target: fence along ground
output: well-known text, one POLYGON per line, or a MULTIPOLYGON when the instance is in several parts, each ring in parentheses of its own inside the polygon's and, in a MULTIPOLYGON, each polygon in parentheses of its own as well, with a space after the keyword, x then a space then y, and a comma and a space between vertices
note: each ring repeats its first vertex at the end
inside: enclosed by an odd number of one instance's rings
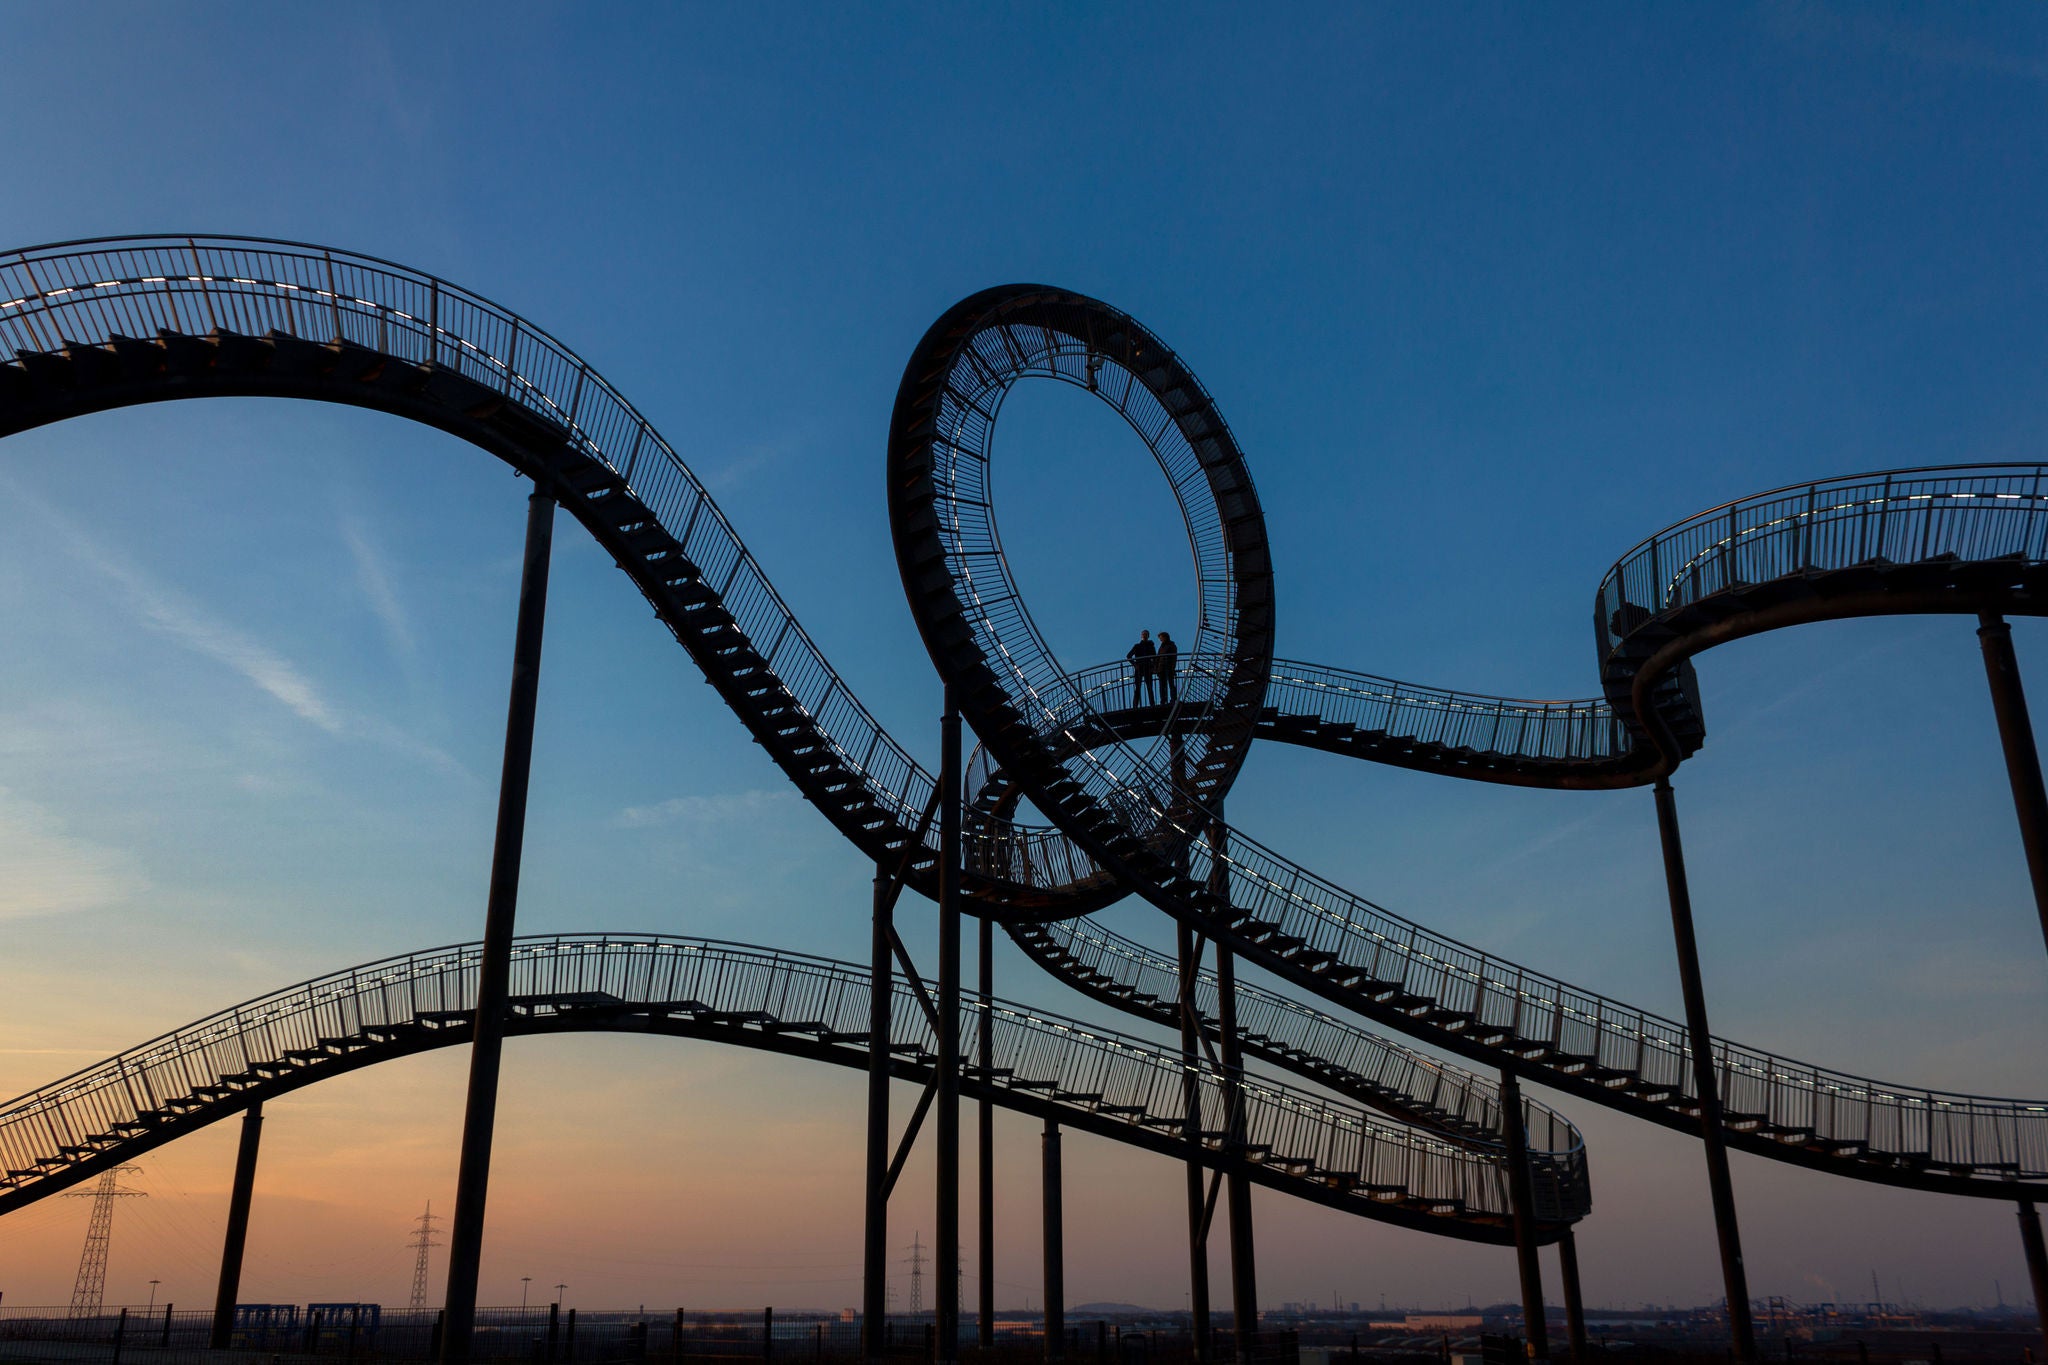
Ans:
MULTIPOLYGON (((71 1318, 67 1308, 0 1309, 0 1361, 23 1365, 203 1365, 242 1355, 270 1362, 305 1361, 428 1362, 436 1357, 440 1312, 385 1309, 374 1304, 250 1305, 275 1310, 266 1321, 239 1324, 227 1352, 209 1350, 211 1311, 120 1307, 91 1317, 71 1318)), ((723 1361, 778 1362, 782 1365, 858 1359, 862 1353, 861 1323, 838 1315, 776 1314, 771 1310, 692 1312, 643 1308, 589 1311, 538 1306, 478 1310, 472 1358, 537 1365, 604 1365, 625 1361, 650 1361, 662 1365, 714 1365, 723 1361)), ((1180 1329, 1129 1328, 1109 1321, 1070 1321, 1066 1357, 1077 1365, 1177 1365, 1192 1360, 1192 1339, 1180 1329)), ((961 1360, 987 1363, 1041 1361, 1046 1347, 1035 1323, 1025 1318, 1000 1325, 993 1349, 976 1348, 973 1314, 963 1315, 961 1360)), ((931 1321, 927 1316, 893 1318, 884 1325, 886 1354, 921 1359, 931 1350, 931 1321)), ((1294 1365, 1297 1340, 1293 1332, 1264 1332, 1257 1335, 1255 1357, 1263 1365, 1294 1365)), ((1226 1347, 1231 1333, 1224 1327, 1215 1334, 1226 1347)))

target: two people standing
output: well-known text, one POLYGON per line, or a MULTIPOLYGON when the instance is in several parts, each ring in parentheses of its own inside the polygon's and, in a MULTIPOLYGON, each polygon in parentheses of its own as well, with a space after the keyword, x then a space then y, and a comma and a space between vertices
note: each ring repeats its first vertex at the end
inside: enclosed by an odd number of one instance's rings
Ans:
POLYGON ((1149 630, 1143 630, 1139 641, 1128 650, 1126 657, 1133 665, 1131 706, 1142 705, 1141 699, 1149 690, 1153 703, 1177 700, 1177 678, 1178 648, 1168 632, 1162 631, 1155 647, 1149 630))

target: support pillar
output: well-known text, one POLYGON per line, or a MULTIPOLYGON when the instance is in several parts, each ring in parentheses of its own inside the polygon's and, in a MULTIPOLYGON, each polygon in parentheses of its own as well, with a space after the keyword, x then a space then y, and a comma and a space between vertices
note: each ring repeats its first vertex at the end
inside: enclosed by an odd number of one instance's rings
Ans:
POLYGON ((1537 1224, 1519 1080, 1512 1070, 1502 1069, 1500 1086, 1501 1128, 1503 1135, 1528 1357, 1540 1362, 1549 1358, 1547 1319, 1536 1236, 1537 1224))
POLYGON ((936 1123, 936 1231, 935 1360, 941 1365, 951 1365, 958 1357, 960 1294, 960 1071, 961 903, 961 721, 949 686, 943 714, 939 813, 941 850, 940 873, 936 1123))
POLYGON ((455 1205, 451 1222, 445 1318, 441 1355, 442 1365, 467 1365, 471 1344, 509 981, 544 624, 555 498, 539 489, 530 495, 500 788, 455 1205))
POLYGON ((1675 798, 1667 778, 1657 779, 1655 798, 1686 1017, 1688 1046, 1698 1105, 1735 1359, 1739 1365, 1756 1365, 1757 1351, 1723 1129, 1721 1105, 1711 1049, 1712 1043, 1704 996, 1675 798))
POLYGON ((2048 796, 2012 642, 2010 625, 1997 613, 1985 613, 1980 616, 1979 639, 2041 928, 2048 942, 2048 796))
POLYGON ((2044 1353, 2037 1358, 2048 1362, 2048 1247, 2045 1248, 2040 1218, 2034 1202, 2022 1200, 2018 1206, 2018 1218, 2036 1309, 2037 1320, 2042 1333, 2044 1353))
POLYGON ((1044 1123, 1042 1142, 1043 1260, 1044 1336, 1045 1354, 1048 1365, 1058 1365, 1066 1358, 1066 1332, 1064 1312, 1063 1202, 1060 1127, 1055 1121, 1048 1119, 1044 1123))
POLYGON ((891 950, 894 892, 890 877, 878 869, 874 882, 871 949, 868 1094, 862 1315, 865 1356, 871 1364, 884 1359, 887 1309, 888 1203, 886 1184, 891 1155, 889 1136, 889 1102, 893 990, 891 950))
MULTIPOLYGON (((1234 1165, 1226 1177, 1230 1235, 1233 1329, 1237 1360, 1244 1365, 1250 1360, 1259 1321, 1256 1280, 1256 1264, 1250 1180, 1240 1165, 1234 1165)), ((1236 1007, 1234 953, 1220 937, 1217 944, 1218 1025, 1221 1043, 1229 1150, 1241 1160, 1248 1139, 1246 1107, 1242 1089, 1243 1061, 1236 1007)), ((1208 890, 1222 903, 1228 903, 1229 889, 1225 844, 1226 835, 1219 806, 1208 830, 1211 858, 1208 890)))
POLYGON ((1575 1362, 1585 1362, 1588 1350, 1581 1285, 1573 1230, 1566 1225, 1557 1242, 1560 1277, 1565 1304, 1571 1356, 1575 1362))
POLYGON ((1199 1055, 1200 1040, 1195 989, 1199 971, 1193 931, 1184 921, 1177 926, 1184 1117, 1183 1130, 1187 1142, 1186 1179, 1190 1267, 1189 1301, 1195 1361, 1200 1365, 1209 1365, 1213 1346, 1207 1242, 1208 1207, 1205 1195, 1204 1167, 1200 1159, 1202 1124, 1199 1055))
POLYGON ((993 1148, 994 1105, 992 1097, 993 1070, 992 1005, 992 921, 985 915, 978 920, 978 969, 981 1010, 977 1040, 977 1069, 982 1079, 982 1097, 979 1103, 978 1152, 978 1344, 983 1351, 993 1350, 995 1343, 994 1153, 993 1148))
MULTIPOLYGON (((1229 1218, 1233 1321, 1237 1360, 1243 1365, 1250 1361, 1259 1322, 1256 1280, 1255 1242, 1249 1177, 1241 1167, 1234 1167, 1225 1178, 1229 1218)), ((1234 953, 1220 940, 1217 946, 1217 972, 1220 1000, 1219 1025, 1224 1041, 1221 1058, 1226 1069, 1226 1101, 1231 1150, 1241 1158, 1247 1141, 1247 1119, 1241 1081, 1243 1066, 1235 1008, 1234 953)))
POLYGON ((212 1350, 225 1350, 229 1346, 244 1254, 263 1119, 260 1099, 245 1110, 238 1149, 209 1345, 212 1350))

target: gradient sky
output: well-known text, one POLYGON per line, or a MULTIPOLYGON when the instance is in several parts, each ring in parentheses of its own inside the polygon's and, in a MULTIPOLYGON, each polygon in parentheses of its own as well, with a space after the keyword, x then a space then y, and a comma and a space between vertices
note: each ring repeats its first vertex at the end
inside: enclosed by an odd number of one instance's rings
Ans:
MULTIPOLYGON (((2048 11, 2026 6, 1420 7, 364 6, 22 7, 8 14, 10 137, 0 248, 102 234, 215 231, 323 241, 438 272, 537 320, 615 381, 697 469, 830 658, 914 752, 936 756, 939 691, 901 600, 882 500, 883 431, 903 360, 930 320, 961 295, 1007 280, 1048 281, 1103 297, 1155 328, 1205 380, 1250 456, 1273 533, 1282 653, 1439 685, 1548 697, 1597 691, 1588 608, 1601 572, 1640 538, 1707 505, 1795 480, 1917 463, 2040 459, 2048 393, 2048 11)), ((251 400, 169 405, 87 418, 10 439, 0 483, 0 1093, 12 1095, 238 999, 355 962, 480 933, 525 492, 499 463, 445 436, 371 413, 251 400)), ((2047 1097, 2048 978, 1969 620, 1844 623, 1730 645, 1700 661, 1710 738, 1678 780, 1716 1030, 1796 1058, 1905 1084, 2047 1097)), ((572 1305, 842 1306, 858 1300, 862 1078, 702 1043, 597 1037, 510 1044, 482 1292, 487 1303, 567 1281, 572 1305)), ((671 931, 863 956, 868 869, 763 757, 604 555, 564 519, 551 597, 520 927, 671 931)), ((1680 1009, 1649 796, 1495 789, 1266 747, 1253 754, 1230 808, 1246 831, 1403 914, 1571 981, 1674 1016, 1680 1009)), ((244 1299, 405 1299, 408 1219, 451 1200, 465 1056, 449 1052, 361 1072, 271 1105, 244 1299)), ((1005 537, 1048 639, 1075 665, 1118 655, 1137 628, 1180 625, 1192 599, 1175 511, 1137 442, 1102 410, 1040 385, 1005 407, 998 474, 1005 537)), ((2025 1300, 2010 1206, 1887 1190, 1734 1157, 1755 1293, 1928 1301, 2025 1300)), ((1596 1210, 1579 1238, 1592 1303, 1707 1302, 1721 1293, 1697 1144, 1569 1100, 1591 1143, 1596 1210)), ((1513 1297, 1513 1258, 1258 1195, 1262 1297, 1442 1305, 1513 1297)), ((1181 1304, 1179 1167, 1078 1134, 1069 1141, 1069 1299, 1181 1304)), ((108 1300, 210 1302, 235 1134, 228 1124, 148 1156, 115 1230, 108 1300)), ((51 1199, 0 1223, 0 1289, 9 1305, 66 1300, 87 1208, 51 1199)), ((1037 1304, 1036 1125, 1000 1125, 999 1302, 1037 1304)), ((998 990, 1053 1010, 1100 1015, 1003 947, 998 990)), ((931 1235, 929 1164, 912 1165, 891 1240, 931 1235)), ((2022 669, 2048 689, 2048 634, 2018 625, 2022 669)), ((1120 907, 1118 928, 1169 944, 1158 914, 1120 907)), ((902 914, 924 944, 929 905, 902 914)))

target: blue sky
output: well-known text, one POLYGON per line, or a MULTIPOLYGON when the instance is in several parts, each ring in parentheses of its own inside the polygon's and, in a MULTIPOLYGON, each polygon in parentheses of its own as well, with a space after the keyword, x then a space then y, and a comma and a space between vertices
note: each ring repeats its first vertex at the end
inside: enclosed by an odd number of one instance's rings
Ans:
MULTIPOLYGON (((2038 457, 2045 416, 2048 21, 2037 9, 1810 5, 1711 8, 645 7, 64 8, 10 15, 12 139, 0 247, 133 232, 237 232, 327 242, 443 274, 536 320, 599 367, 685 454, 829 656, 898 735, 931 757, 939 692, 901 602, 880 493, 884 427, 904 357, 933 316, 976 288, 1027 278, 1092 292, 1146 321, 1203 377, 1250 455, 1273 533, 1282 653, 1445 686, 1554 697, 1595 691, 1588 605, 1602 571, 1640 538, 1705 506, 1785 482, 1874 467, 2038 457)), ((480 930, 525 489, 499 464, 443 436, 373 414, 248 400, 108 413, 10 439, 0 492, 0 841, 9 950, 0 971, 0 1091, 15 1093, 156 1032, 295 978, 480 930)), ((1710 741, 1679 778, 1716 1027, 1741 1041, 1899 1083, 2044 1096, 2048 982, 1968 621, 1849 622, 1725 647, 1701 662, 1710 741)), ((683 1044, 598 1039, 513 1046, 484 1298, 567 1279, 582 1302, 847 1304, 857 1299, 859 1079, 683 1044)), ((521 927, 697 932, 859 957, 868 871, 761 755, 597 548, 564 522, 551 602, 521 927)), ((1648 795, 1516 792, 1261 750, 1230 802, 1247 831, 1401 913, 1571 980, 1671 1014, 1679 1009, 1648 795)), ((462 1059, 443 1055, 373 1071, 274 1106, 251 1295, 398 1298, 407 1218, 451 1196, 462 1059)), ((1067 393, 1022 392, 1004 413, 1002 527, 1047 638, 1080 665, 1189 610, 1174 510, 1132 439, 1067 393)), ((2017 1299, 2024 1277, 2007 1209, 1893 1192, 1736 1158, 1754 1289, 1799 1298, 1859 1295, 1870 1270, 1931 1303, 2017 1299)), ((1592 1141, 1597 1212, 1580 1237, 1593 1302, 1704 1301, 1720 1292, 1695 1147, 1572 1103, 1592 1141)), ((1511 1297, 1512 1258, 1260 1200, 1264 1297, 1443 1303, 1511 1297)), ((1180 1302, 1176 1169, 1077 1139, 1069 1284, 1074 1298, 1180 1302)), ((231 1157, 225 1130, 154 1155, 116 1238, 110 1293, 206 1298, 231 1157)), ((56 1200, 8 1219, 0 1281, 10 1303, 63 1300, 85 1211, 56 1200)), ((1035 1130, 1003 1127, 1003 1303, 1036 1300, 1035 1130)), ((1001 990, 1052 1008, 1091 1012, 1006 952, 1001 990)), ((912 1169, 896 1226, 929 1231, 928 1178, 912 1169)), ((2022 667, 2048 679, 2039 627, 2019 623, 2022 667)), ((1164 944, 1157 916, 1126 907, 1115 923, 1164 944)))

